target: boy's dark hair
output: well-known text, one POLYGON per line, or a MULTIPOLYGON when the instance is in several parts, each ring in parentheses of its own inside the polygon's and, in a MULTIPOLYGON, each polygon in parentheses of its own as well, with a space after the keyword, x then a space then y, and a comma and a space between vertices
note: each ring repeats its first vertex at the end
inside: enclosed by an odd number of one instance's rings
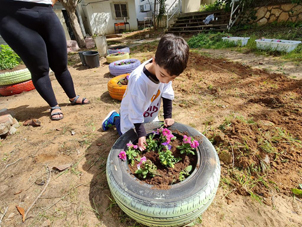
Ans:
POLYGON ((189 55, 189 47, 187 43, 182 37, 176 36, 173 34, 166 34, 160 39, 156 52, 155 57, 155 61, 159 66, 163 68, 172 76, 177 76, 181 74, 187 66, 188 59, 189 55))

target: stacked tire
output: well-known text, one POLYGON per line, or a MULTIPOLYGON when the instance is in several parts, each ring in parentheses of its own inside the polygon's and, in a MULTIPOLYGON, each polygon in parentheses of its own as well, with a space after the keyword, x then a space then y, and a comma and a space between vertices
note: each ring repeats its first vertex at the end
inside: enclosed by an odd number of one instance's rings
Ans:
POLYGON ((0 76, 0 95, 4 96, 8 96, 12 95, 19 94, 25 91, 29 91, 35 89, 31 79, 31 75, 28 69, 24 69, 11 72, 1 73, 0 76))
POLYGON ((111 75, 116 76, 128 73, 130 73, 142 63, 137 59, 123 59, 125 60, 120 60, 112 62, 109 66, 109 70, 111 75))
POLYGON ((126 46, 115 46, 117 47, 112 47, 108 49, 108 55, 106 57, 107 62, 110 63, 120 60, 129 59, 130 57, 130 48, 126 46))
POLYGON ((126 46, 115 46, 117 47, 112 47, 108 49, 108 54, 116 53, 121 52, 130 53, 130 48, 126 46))
POLYGON ((129 59, 130 58, 129 53, 125 52, 120 52, 116 53, 108 54, 106 57, 107 63, 111 63, 115 61, 126 59, 129 59))
POLYGON ((127 85, 124 85, 117 83, 121 80, 129 76, 129 73, 125 74, 123 74, 115 77, 110 80, 107 85, 108 91, 111 98, 122 101, 125 92, 127 88, 127 85))

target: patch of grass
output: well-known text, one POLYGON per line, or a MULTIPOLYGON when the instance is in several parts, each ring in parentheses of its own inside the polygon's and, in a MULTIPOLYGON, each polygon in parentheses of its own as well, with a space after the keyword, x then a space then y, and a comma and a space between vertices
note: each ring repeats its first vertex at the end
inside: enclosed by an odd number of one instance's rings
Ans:
POLYGON ((111 198, 108 196, 107 196, 110 201, 109 205, 106 210, 108 211, 109 209, 111 211, 113 207, 117 207, 118 206, 116 202, 113 198, 111 198))
POLYGON ((293 40, 299 40, 302 35, 302 22, 292 23, 294 22, 288 22, 284 23, 272 23, 268 25, 262 26, 248 26, 244 29, 241 27, 233 27, 229 32, 215 33, 201 33, 188 39, 188 43, 191 48, 219 49, 224 49, 231 48, 239 52, 247 53, 251 52, 255 54, 269 56, 279 56, 285 60, 289 60, 295 62, 301 62, 302 58, 302 44, 299 44, 297 48, 290 53, 271 50, 261 50, 257 49, 255 40, 262 38, 278 39, 293 40), (241 46, 230 42, 224 42, 221 38, 228 36, 251 37, 245 47, 239 47, 241 46))
POLYGON ((198 35, 194 36, 188 40, 188 44, 190 48, 197 48, 216 49, 220 49, 225 48, 236 47, 236 44, 235 44, 231 42, 226 42, 222 40, 222 37, 231 36, 233 36, 231 34, 227 33, 199 33, 198 35))

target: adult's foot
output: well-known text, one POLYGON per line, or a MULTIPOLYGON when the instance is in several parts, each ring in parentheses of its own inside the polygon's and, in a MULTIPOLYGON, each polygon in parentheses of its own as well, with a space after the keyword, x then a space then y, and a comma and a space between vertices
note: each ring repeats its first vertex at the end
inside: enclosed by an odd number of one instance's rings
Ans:
POLYGON ((50 115, 51 120, 60 120, 64 118, 62 117, 64 117, 60 107, 57 105, 58 106, 51 107, 51 117, 50 115))
POLYGON ((72 105, 83 104, 88 104, 91 102, 87 99, 85 98, 81 98, 79 95, 71 99, 69 99, 72 105))

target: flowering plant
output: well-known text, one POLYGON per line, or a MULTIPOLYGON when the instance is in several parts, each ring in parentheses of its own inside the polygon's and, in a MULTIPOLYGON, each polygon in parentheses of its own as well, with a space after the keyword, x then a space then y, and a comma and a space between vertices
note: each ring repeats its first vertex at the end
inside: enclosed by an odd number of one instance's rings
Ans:
POLYGON ((145 178, 149 175, 150 177, 154 177, 157 173, 157 169, 156 165, 154 165, 149 159, 148 161, 144 155, 140 160, 139 164, 137 165, 137 169, 135 173, 136 174, 137 174, 139 178, 145 178))
POLYGON ((198 141, 197 141, 192 138, 185 135, 183 137, 183 144, 177 147, 179 150, 180 148, 180 153, 183 154, 183 153, 195 155, 195 152, 194 151, 199 145, 198 141))
POLYGON ((193 168, 190 161, 195 154, 196 149, 199 145, 198 141, 186 135, 174 135, 169 129, 161 127, 146 137, 146 150, 142 151, 139 150, 137 145, 129 143, 127 145, 127 151, 120 151, 119 158, 122 160, 127 161, 132 173, 140 179, 150 179, 154 177, 166 177, 163 175, 172 175, 176 170, 174 165, 178 165, 177 169, 178 173, 173 179, 173 183, 182 181, 189 176, 193 168), (190 163, 187 165, 183 164, 185 163, 190 163), (171 169, 172 173, 168 173, 171 169))
POLYGON ((134 61, 121 61, 117 63, 114 63, 115 66, 127 65, 135 63, 134 61))
POLYGON ((122 85, 127 85, 128 84, 129 76, 128 74, 125 78, 121 79, 117 82, 117 84, 122 85))
POLYGON ((107 56, 117 56, 127 54, 124 52, 118 52, 110 54, 107 56))

